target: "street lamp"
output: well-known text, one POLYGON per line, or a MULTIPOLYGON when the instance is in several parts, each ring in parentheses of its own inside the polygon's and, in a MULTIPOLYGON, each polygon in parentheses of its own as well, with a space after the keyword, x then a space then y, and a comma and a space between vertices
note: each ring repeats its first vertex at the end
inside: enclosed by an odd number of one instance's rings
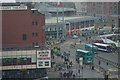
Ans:
POLYGON ((59 38, 58 35, 59 35, 58 32, 58 1, 57 4, 57 40, 59 38))
POLYGON ((92 70, 94 70, 94 63, 93 65, 94 59, 94 46, 92 44, 92 70))
MULTIPOLYGON (((82 66, 82 78, 83 78, 83 57, 81 57, 79 58, 79 70, 80 70, 80 66, 82 66)), ((79 78, 80 78, 80 73, 79 73, 79 78)), ((80 72, 80 71, 79 72, 80 72)))

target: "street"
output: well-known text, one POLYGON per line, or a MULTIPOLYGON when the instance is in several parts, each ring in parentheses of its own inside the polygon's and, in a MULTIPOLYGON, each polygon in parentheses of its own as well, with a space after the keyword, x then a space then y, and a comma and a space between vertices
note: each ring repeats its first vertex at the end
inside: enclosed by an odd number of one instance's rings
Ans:
MULTIPOLYGON (((72 60, 73 64, 72 68, 71 68, 68 70, 63 71, 62 73, 67 72, 70 70, 74 71, 73 72, 74 75, 75 73, 75 78, 104 78, 104 71, 101 71, 99 70, 100 68, 99 69, 95 68, 95 70, 93 70, 89 67, 92 65, 85 65, 84 63, 83 67, 83 71, 80 65, 80 68, 79 68, 79 64, 77 63, 76 62, 75 53, 76 55, 76 49, 84 49, 85 44, 89 42, 87 41, 86 41, 84 37, 80 37, 81 41, 82 40, 81 44, 78 40, 79 39, 69 39, 71 38, 67 39, 64 43, 59 44, 59 45, 61 49, 60 53, 64 53, 65 52, 70 54, 69 58, 71 62, 72 60), (74 44, 76 43, 75 47, 71 47, 71 44, 75 45, 74 44), (78 73, 78 69, 81 69, 80 70, 80 74, 78 73)), ((101 63, 100 65, 98 65, 98 58, 95 57, 101 57, 107 60, 111 59, 112 61, 118 63, 117 60, 119 58, 116 58, 117 54, 110 53, 100 52, 99 50, 99 54, 98 52, 97 56, 94 57, 94 62, 95 66, 96 64, 101 67, 105 69, 102 70, 108 69, 111 70, 116 70, 117 72, 117 68, 112 65, 106 65, 105 66, 106 62, 101 60, 100 59, 101 63)), ((57 72, 48 72, 48 78, 60 78, 60 71, 55 71, 57 72)), ((57 56, 56 57, 56 61, 61 59, 61 57, 57 56)), ((111 76, 111 78, 115 78, 117 76, 111 76)), ((72 76, 71 77, 72 79, 72 76)))

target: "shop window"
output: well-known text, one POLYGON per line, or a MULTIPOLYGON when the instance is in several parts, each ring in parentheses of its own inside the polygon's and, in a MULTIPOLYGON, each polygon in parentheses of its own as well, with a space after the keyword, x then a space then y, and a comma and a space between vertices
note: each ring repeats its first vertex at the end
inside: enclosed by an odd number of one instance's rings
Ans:
POLYGON ((43 62, 39 62, 39 66, 43 66, 43 62))
POLYGON ((17 58, 13 58, 13 64, 17 64, 17 58))
POLYGON ((49 66, 49 61, 46 61, 45 64, 45 66, 49 66))
POLYGON ((19 58, 17 58, 17 64, 20 64, 21 63, 21 59, 19 58))
POLYGON ((21 58, 21 62, 22 64, 26 64, 27 60, 27 58, 25 57, 23 58, 21 58))

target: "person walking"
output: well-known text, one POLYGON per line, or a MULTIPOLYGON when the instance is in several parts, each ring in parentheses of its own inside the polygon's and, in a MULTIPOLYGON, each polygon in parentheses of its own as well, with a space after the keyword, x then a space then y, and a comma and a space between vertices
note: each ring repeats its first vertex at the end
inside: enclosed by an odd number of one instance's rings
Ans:
POLYGON ((60 78, 62 78, 62 70, 60 73, 60 78))
POLYGON ((73 79, 75 79, 75 74, 73 74, 73 79))

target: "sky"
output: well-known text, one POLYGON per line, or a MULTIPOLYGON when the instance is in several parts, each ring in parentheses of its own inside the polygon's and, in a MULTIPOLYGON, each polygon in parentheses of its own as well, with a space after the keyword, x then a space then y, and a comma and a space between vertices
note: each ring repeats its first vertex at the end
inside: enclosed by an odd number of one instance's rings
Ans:
MULTIPOLYGON (((120 0, 18 0, 17 1, 24 2, 33 2, 31 1, 36 2, 58 2, 56 1, 61 2, 116 2, 120 1, 120 0)), ((7 3, 14 2, 17 0, 4 0, 0 0, 0 3, 7 3)))

